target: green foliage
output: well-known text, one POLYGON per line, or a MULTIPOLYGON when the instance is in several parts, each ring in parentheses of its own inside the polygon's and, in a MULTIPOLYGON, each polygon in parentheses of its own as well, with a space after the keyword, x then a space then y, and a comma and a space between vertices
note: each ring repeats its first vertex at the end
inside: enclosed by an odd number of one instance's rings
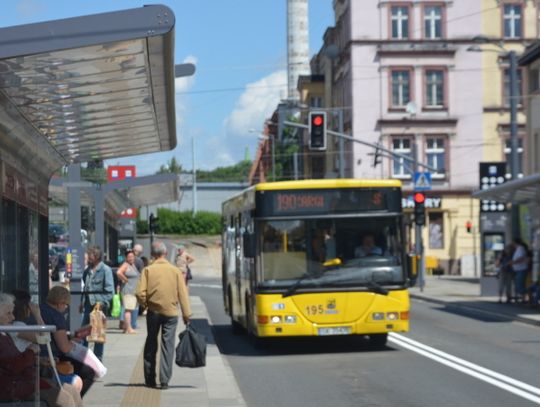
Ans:
POLYGON ((175 157, 172 157, 167 163, 166 165, 161 165, 160 168, 157 172, 157 174, 168 173, 173 173, 180 174, 182 171, 182 167, 177 161, 175 157))
MULTIPOLYGON (((187 211, 179 212, 164 208, 159 208, 157 214, 159 229, 159 234, 179 234, 184 235, 217 234, 221 234, 221 214, 212 212, 200 211, 194 217, 191 211, 187 211)), ((148 225, 146 220, 137 220, 137 227, 138 233, 148 233, 148 225)))
POLYGON ((251 160, 244 160, 232 166, 220 167, 209 171, 197 170, 197 182, 242 182, 247 181, 248 176, 251 168, 251 160))

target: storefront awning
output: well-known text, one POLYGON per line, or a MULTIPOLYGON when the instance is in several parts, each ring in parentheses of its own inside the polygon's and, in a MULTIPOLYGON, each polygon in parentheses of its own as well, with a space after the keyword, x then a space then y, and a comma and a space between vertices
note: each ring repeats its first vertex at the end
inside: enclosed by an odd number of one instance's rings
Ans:
POLYGON ((540 173, 536 173, 519 179, 513 180, 489 189, 477 191, 472 194, 473 199, 474 198, 485 200, 492 200, 500 202, 524 205, 529 205, 540 204, 540 173))
POLYGON ((62 165, 171 150, 176 146, 176 135, 174 89, 174 13, 166 6, 147 6, 141 8, 4 28, 0 28, 0 135, 10 141, 13 153, 39 159, 39 170, 51 173, 62 165))

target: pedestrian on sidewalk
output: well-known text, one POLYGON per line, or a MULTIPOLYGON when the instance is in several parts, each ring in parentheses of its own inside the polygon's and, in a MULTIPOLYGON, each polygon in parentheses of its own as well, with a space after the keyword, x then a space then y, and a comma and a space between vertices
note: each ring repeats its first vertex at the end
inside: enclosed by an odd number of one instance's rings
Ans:
POLYGON ((515 273, 510 264, 512 260, 513 252, 513 245, 509 244, 504 248, 496 262, 496 266, 498 270, 499 288, 499 298, 498 302, 502 303, 503 292, 506 294, 506 303, 511 303, 512 295, 512 287, 515 273))
POLYGON ((152 244, 151 251, 154 262, 143 270, 136 293, 139 303, 147 308, 147 336, 144 348, 144 371, 145 385, 152 388, 156 388, 156 364, 157 342, 158 336, 161 330, 161 348, 159 377, 162 390, 167 389, 172 373, 172 369, 175 352, 175 335, 178 322, 179 305, 180 306, 184 323, 188 324, 191 313, 187 289, 183 276, 179 269, 167 261, 167 249, 163 242, 158 241, 152 244))
MULTIPOLYGON (((106 316, 108 313, 109 305, 112 300, 115 290, 113 275, 111 268, 102 261, 103 255, 101 249, 96 246, 88 249, 88 268, 84 271, 83 276, 84 286, 81 304, 79 311, 83 313, 82 326, 90 324, 90 314, 97 303, 101 303, 101 309, 106 316)), ((93 351, 100 361, 102 361, 104 352, 104 344, 95 342, 93 351)), ((88 348, 88 343, 85 339, 83 345, 88 348)))
POLYGON ((515 282, 516 302, 524 302, 526 292, 525 283, 529 267, 528 245, 520 238, 514 238, 513 241, 514 252, 510 264, 515 273, 515 282))
POLYGON ((137 300, 135 296, 136 289, 140 278, 140 274, 135 265, 135 255, 133 251, 126 251, 125 261, 119 268, 117 272, 118 279, 121 283, 122 305, 124 312, 124 316, 123 333, 132 334, 137 332, 132 327, 132 315, 137 306, 137 300))
POLYGON ((185 281, 187 287, 189 282, 192 278, 190 266, 195 260, 193 256, 187 252, 184 245, 179 245, 177 251, 177 255, 175 261, 176 265, 181 271, 185 281))

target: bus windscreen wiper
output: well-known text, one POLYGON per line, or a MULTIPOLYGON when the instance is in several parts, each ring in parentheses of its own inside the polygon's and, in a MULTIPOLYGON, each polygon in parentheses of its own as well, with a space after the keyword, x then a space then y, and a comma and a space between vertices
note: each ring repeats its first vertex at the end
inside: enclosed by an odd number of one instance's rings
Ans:
POLYGON ((300 277, 294 284, 289 287, 282 297, 284 298, 293 295, 296 291, 302 282, 307 278, 312 278, 312 274, 306 273, 300 277))
POLYGON ((377 294, 386 295, 388 295, 389 291, 389 290, 386 289, 379 284, 372 280, 367 282, 366 285, 370 290, 371 291, 377 294))

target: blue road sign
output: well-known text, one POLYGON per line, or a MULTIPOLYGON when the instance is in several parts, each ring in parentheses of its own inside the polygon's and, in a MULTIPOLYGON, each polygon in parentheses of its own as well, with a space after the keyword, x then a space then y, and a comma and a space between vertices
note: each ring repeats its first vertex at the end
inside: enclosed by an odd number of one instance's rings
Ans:
POLYGON ((431 190, 432 186, 432 176, 430 172, 415 172, 414 175, 414 190, 419 191, 431 190))

